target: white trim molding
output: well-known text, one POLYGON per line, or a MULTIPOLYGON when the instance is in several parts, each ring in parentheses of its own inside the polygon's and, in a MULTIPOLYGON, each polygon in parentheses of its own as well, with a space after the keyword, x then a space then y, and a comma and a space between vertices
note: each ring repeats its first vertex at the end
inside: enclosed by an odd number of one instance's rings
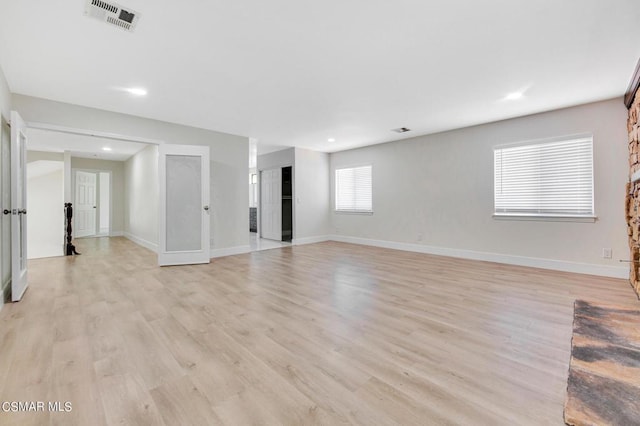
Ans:
POLYGON ((66 126, 62 126, 48 123, 36 122, 28 122, 26 127, 36 129, 52 131, 62 133, 72 134, 85 136, 98 137, 108 139, 135 142, 158 145, 165 143, 164 141, 160 140, 142 137, 119 134, 93 130, 83 129, 66 126))
POLYGON ((0 310, 5 303, 5 301, 9 301, 10 299, 9 297, 11 289, 11 283, 12 279, 10 275, 6 282, 2 284, 2 286, 0 289, 0 298, 2 298, 2 300, 0 300, 0 310))
POLYGON ((158 245, 157 243, 153 243, 129 233, 124 231, 123 236, 128 239, 135 243, 156 253, 158 252, 158 245))
MULTIPOLYGON (((124 231, 112 231, 109 233, 109 237, 124 237, 125 235, 124 231)), ((130 233, 129 235, 131 235, 130 233)))
POLYGON ((311 244, 329 241, 333 240, 333 236, 329 235, 325 235, 321 236, 317 236, 300 238, 296 238, 292 240, 292 245, 300 245, 311 244))
POLYGON ((251 245, 245 245, 243 246, 239 246, 224 248, 220 248, 216 249, 212 247, 210 249, 210 257, 215 258, 228 256, 247 253, 251 252, 251 245))
POLYGON ((550 259, 528 257, 476 251, 398 242, 368 239, 356 237, 338 235, 334 235, 330 237, 334 241, 408 251, 443 256, 507 264, 576 273, 616 278, 628 279, 629 271, 627 266, 615 266, 591 264, 550 259))

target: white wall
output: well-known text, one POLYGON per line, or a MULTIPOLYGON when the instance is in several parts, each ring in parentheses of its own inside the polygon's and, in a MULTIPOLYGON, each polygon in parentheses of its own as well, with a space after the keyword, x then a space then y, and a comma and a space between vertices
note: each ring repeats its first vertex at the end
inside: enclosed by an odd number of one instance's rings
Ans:
POLYGON ((124 162, 120 161, 103 160, 73 157, 71 159, 71 169, 103 171, 110 171, 112 180, 111 187, 111 201, 112 205, 111 214, 111 235, 123 235, 124 231, 125 203, 124 168, 124 162))
POLYGON ((288 166, 295 166, 295 148, 289 148, 282 150, 273 152, 257 156, 257 170, 259 171, 288 166))
POLYGON ((15 109, 19 110, 27 122, 38 122, 83 129, 158 140, 178 144, 202 145, 210 147, 211 169, 211 227, 213 255, 219 250, 248 246, 248 238, 247 226, 249 219, 248 204, 246 188, 248 172, 249 140, 244 137, 123 114, 14 94, 11 100, 15 109))
POLYGON ((329 154, 299 148, 295 148, 294 188, 295 212, 295 239, 296 243, 326 240, 331 232, 330 221, 330 190, 329 167, 329 154))
MULTIPOLYGON (((59 169, 50 173, 28 178, 27 183, 27 207, 28 211, 27 218, 27 252, 28 259, 64 255, 64 237, 65 233, 64 212, 64 196, 63 165, 60 160, 59 169)), ((37 163, 31 162, 27 164, 28 170, 37 163)))
POLYGON ((110 174, 106 172, 101 172, 98 179, 99 187, 99 207, 100 205, 99 214, 99 233, 107 233, 110 229, 110 193, 111 191, 110 174))
MULTIPOLYGON (((249 185, 249 207, 257 207, 257 192, 258 194, 257 183, 252 185, 251 182, 250 178, 252 174, 256 174, 257 176, 257 168, 255 167, 251 168, 250 166, 249 171, 249 175, 248 179, 249 185), (255 202, 253 204, 252 200, 253 202, 255 198, 255 202)), ((257 178, 256 177, 256 182, 257 182, 257 178)))
POLYGON ((130 239, 154 251, 158 250, 158 146, 150 145, 126 161, 124 166, 125 180, 125 236, 130 239))
POLYGON ((613 276, 628 277, 628 267, 617 260, 629 258, 624 211, 625 184, 628 179, 627 157, 626 110, 620 98, 606 101, 391 143, 372 146, 331 154, 332 201, 334 170, 338 167, 366 164, 373 164, 373 215, 336 214, 331 200, 333 232, 342 240, 357 241, 441 254, 613 276), (598 219, 595 223, 532 221, 510 221, 493 219, 493 149, 494 145, 587 132, 594 133, 595 208, 598 219), (613 259, 602 259, 601 254, 604 247, 613 248, 613 259))
POLYGON ((7 82, 4 74, 2 68, 0 68, 0 112, 7 122, 10 121, 11 101, 11 93, 7 82))

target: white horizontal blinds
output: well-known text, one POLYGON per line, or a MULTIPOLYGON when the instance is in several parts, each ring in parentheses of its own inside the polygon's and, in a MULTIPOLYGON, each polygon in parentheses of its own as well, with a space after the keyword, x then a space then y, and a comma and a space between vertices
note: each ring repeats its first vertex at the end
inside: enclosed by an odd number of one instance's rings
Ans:
POLYGON ((594 216, 593 187, 593 145, 591 136, 566 140, 498 148, 494 149, 495 173, 495 213, 510 215, 571 216, 594 216))
POLYGON ((335 173, 336 185, 336 210, 341 211, 372 212, 372 166, 365 166, 352 168, 336 169, 335 173))

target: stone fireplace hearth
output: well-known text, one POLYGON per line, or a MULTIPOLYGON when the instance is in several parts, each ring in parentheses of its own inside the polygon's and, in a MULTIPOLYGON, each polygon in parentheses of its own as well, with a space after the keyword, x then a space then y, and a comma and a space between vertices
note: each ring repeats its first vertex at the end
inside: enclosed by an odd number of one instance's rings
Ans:
POLYGON ((627 126, 628 131, 630 180, 626 187, 627 193, 625 211, 628 228, 630 255, 630 282, 636 293, 640 298, 640 61, 639 61, 624 99, 626 105, 629 111, 627 126))

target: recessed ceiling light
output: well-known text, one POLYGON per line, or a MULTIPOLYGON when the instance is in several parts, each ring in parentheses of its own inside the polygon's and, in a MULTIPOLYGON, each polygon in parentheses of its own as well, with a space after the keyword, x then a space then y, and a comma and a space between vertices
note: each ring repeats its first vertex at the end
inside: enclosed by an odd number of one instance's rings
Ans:
POLYGON ((146 96, 147 94, 147 90, 143 88, 138 87, 135 87, 131 88, 126 88, 125 91, 133 95, 138 96, 146 96))
POLYGON ((329 138, 328 141, 329 142, 331 143, 336 141, 336 139, 334 138, 329 138))
POLYGON ((112 151, 112 148, 106 146, 101 149, 104 151, 112 151))
POLYGON ((524 95, 524 93, 520 91, 518 92, 513 92, 506 95, 504 99, 507 100, 516 100, 521 99, 524 95))

